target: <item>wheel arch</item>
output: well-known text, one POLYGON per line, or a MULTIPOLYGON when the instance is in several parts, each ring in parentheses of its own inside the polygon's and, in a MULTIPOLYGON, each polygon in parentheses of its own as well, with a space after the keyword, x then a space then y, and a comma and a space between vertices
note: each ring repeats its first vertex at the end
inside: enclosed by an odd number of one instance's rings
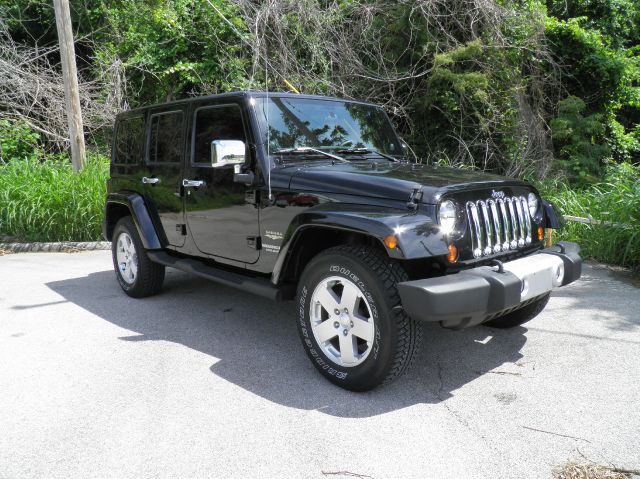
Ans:
POLYGON ((554 203, 544 200, 542 202, 544 214, 544 226, 547 228, 558 229, 562 229, 564 226, 564 218, 554 203))
MULTIPOLYGON (((272 281, 276 284, 296 284, 298 279, 309 262, 321 252, 339 245, 360 245, 370 247, 389 257, 389 253, 381 239, 373 235, 351 229, 314 225, 308 225, 299 228, 290 240, 288 249, 282 256, 283 262, 277 263, 273 272, 272 281)), ((291 289, 291 298, 295 293, 295 289, 291 289)))
POLYGON ((105 218, 103 224, 103 236, 110 242, 113 238, 113 233, 115 226, 120 219, 126 216, 131 216, 138 232, 145 249, 161 249, 163 246, 143 199, 141 195, 134 193, 112 193, 107 198, 105 209, 105 218))
POLYGON ((448 244, 436 225, 428 211, 409 214, 404 210, 390 208, 381 211, 379 207, 343 204, 332 204, 298 215, 291 223, 284 237, 282 245, 272 273, 272 282, 277 285, 287 282, 294 283, 311 258, 326 249, 343 244, 354 244, 374 247, 393 260, 422 260, 438 256, 446 257, 448 244), (390 235, 394 235, 397 240, 397 248, 388 248, 383 241, 390 235))

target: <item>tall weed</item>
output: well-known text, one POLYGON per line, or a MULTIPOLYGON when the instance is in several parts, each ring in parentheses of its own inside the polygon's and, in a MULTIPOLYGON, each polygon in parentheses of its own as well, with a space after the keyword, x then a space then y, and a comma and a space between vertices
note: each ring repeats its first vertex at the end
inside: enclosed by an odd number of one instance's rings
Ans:
POLYGON ((97 155, 90 155, 85 168, 78 173, 74 172, 67 157, 48 156, 44 159, 27 159, 0 164, 0 233, 12 235, 23 241, 94 241, 100 239, 106 189, 106 182, 109 172, 108 158, 97 155))
POLYGON ((538 185, 544 197, 554 202, 563 214, 602 221, 605 224, 585 224, 569 221, 559 235, 560 238, 580 243, 584 256, 608 263, 640 269, 640 166, 622 163, 609 166, 602 181, 583 189, 571 189, 566 182, 557 179, 545 181, 538 185))

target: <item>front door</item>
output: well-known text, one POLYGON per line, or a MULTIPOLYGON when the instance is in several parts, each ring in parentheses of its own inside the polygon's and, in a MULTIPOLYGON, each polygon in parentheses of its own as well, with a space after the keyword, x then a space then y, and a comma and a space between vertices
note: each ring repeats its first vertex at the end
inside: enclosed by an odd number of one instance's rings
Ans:
POLYGON ((247 144, 246 128, 241 106, 234 104, 206 105, 196 104, 193 113, 193 119, 190 160, 185 170, 184 180, 191 182, 184 190, 186 219, 189 232, 199 250, 203 253, 230 260, 246 263, 253 263, 258 260, 260 244, 259 239, 258 207, 252 199, 252 191, 245 184, 234 182, 234 172, 249 167, 248 147, 237 159, 232 155, 223 159, 216 157, 215 147, 225 140, 238 140, 247 144))
POLYGON ((185 227, 181 189, 182 171, 185 141, 186 119, 185 111, 174 108, 167 111, 153 110, 149 117, 147 135, 147 143, 145 163, 145 173, 142 179, 147 205, 154 214, 157 223, 156 227, 165 238, 169 246, 180 247, 185 243, 185 227))

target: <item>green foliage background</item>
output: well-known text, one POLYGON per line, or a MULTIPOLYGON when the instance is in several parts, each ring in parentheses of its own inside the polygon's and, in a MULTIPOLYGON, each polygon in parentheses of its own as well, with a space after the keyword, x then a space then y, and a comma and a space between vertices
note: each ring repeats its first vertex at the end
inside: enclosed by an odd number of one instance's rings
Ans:
MULTIPOLYGON (((78 58, 83 76, 99 77, 116 64, 121 73, 124 108, 201 94, 265 87, 265 77, 271 90, 285 89, 284 76, 305 92, 366 98, 385 105, 410 144, 425 159, 465 164, 512 175, 563 175, 576 185, 597 181, 605 160, 639 162, 640 158, 640 3, 635 0, 420 0, 416 1, 366 0, 283 0, 276 2, 232 0, 71 0, 78 58)), ((0 0, 0 13, 14 41, 32 45, 54 45, 57 41, 52 7, 48 0, 0 0)), ((106 149, 109 134, 100 139, 106 149)))
MULTIPOLYGON (((123 109, 190 96, 250 88, 286 91, 285 77, 303 92, 367 99, 384 105, 406 140, 422 159, 540 180, 543 188, 571 213, 598 216, 638 228, 638 164, 640 160, 640 2, 632 0, 284 0, 276 2, 236 0, 71 0, 77 55, 82 77, 97 80, 116 70, 117 83, 105 86, 104 99, 120 94, 123 109)), ((3 201, 15 205, 19 194, 5 180, 22 171, 48 182, 39 165, 64 179, 65 165, 46 137, 32 132, 25 123, 12 120, 0 97, 0 161, 3 201)), ((32 47, 56 45, 57 39, 53 10, 49 0, 0 0, 0 23, 14 42, 32 47)), ((569 226, 567 234, 589 237, 590 254, 622 263, 638 260, 637 236, 620 233, 620 241, 632 246, 601 240, 602 248, 582 226, 569 226)), ((17 213, 0 215, 0 230, 32 238, 36 236, 17 224, 17 213)), ((91 139, 97 154, 108 153, 110 133, 108 126, 91 139)), ((96 237, 96 226, 87 228, 93 233, 48 231, 49 238, 96 237)), ((88 202, 83 222, 93 217, 88 202)), ((93 164, 91 175, 107 171, 93 164)), ((77 186, 98 184, 88 180, 77 186)))

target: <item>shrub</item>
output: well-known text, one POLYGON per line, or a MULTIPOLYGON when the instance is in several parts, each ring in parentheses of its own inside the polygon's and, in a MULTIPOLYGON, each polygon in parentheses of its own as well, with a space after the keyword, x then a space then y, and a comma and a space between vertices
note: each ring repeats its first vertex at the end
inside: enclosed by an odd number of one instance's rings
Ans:
POLYGON ((35 132, 25 123, 4 119, 0 119, 0 164, 8 162, 10 160, 18 160, 22 159, 35 158, 38 152, 38 147, 39 135, 35 132))
POLYGON ((0 164, 0 233, 12 235, 23 241, 94 241, 100 239, 109 165, 107 157, 91 154, 84 169, 77 173, 73 169, 67 157, 49 155, 42 160, 32 158, 0 164))
POLYGON ((558 151, 558 165, 570 174, 572 179, 579 181, 591 180, 600 173, 601 162, 611 154, 610 149, 601 143, 605 128, 602 114, 583 115, 587 106, 584 101, 574 96, 570 96, 559 103, 559 116, 551 121, 554 145, 558 151))

